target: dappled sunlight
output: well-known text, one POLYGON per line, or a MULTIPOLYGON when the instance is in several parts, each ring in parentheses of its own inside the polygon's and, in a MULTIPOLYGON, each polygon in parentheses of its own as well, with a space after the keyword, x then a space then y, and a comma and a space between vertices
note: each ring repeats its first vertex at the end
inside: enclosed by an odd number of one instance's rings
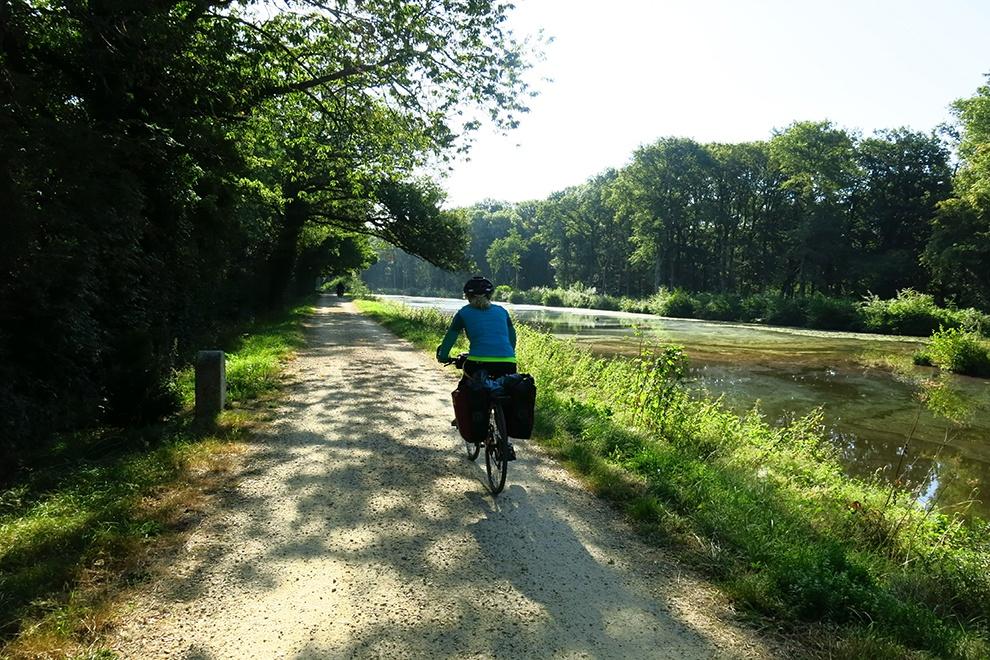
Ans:
MULTIPOLYGON (((511 464, 507 489, 495 499, 485 489, 483 456, 474 464, 464 457, 463 443, 450 427, 450 375, 428 366, 427 358, 360 316, 331 311, 325 324, 311 330, 323 341, 313 342, 298 360, 299 381, 273 429, 257 440, 237 490, 222 497, 222 511, 194 534, 197 549, 181 558, 160 611, 186 622, 182 604, 207 599, 223 609, 208 626, 179 623, 188 647, 219 655, 258 637, 259 627, 272 632, 250 650, 261 655, 295 647, 298 658, 361 655, 446 656, 647 656, 664 647, 685 657, 709 657, 726 641, 671 613, 670 600, 694 588, 686 583, 656 585, 653 566, 614 558, 615 550, 631 542, 648 554, 608 510, 528 443, 520 442, 520 459, 511 464), (630 612, 640 612, 649 623, 636 630, 612 620, 617 615, 638 621, 630 612), (355 348, 354 337, 374 337, 374 348, 355 348)), ((743 647, 764 654, 754 637, 743 647)))

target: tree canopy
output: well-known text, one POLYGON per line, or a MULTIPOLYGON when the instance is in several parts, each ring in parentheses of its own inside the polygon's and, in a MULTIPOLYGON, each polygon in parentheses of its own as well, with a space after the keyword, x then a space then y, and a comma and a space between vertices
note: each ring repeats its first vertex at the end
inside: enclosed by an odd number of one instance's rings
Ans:
POLYGON ((0 5, 0 205, 4 210, 4 250, 0 252, 0 399, 6 465, 16 445, 46 437, 50 430, 97 422, 152 417, 174 405, 168 385, 173 367, 232 318, 245 318, 282 303, 294 288, 312 286, 314 275, 331 275, 366 266, 374 257, 368 237, 379 237, 445 268, 464 266, 467 235, 463 215, 441 211, 442 190, 420 173, 470 145, 470 132, 485 121, 507 129, 516 125, 531 93, 523 77, 535 50, 504 27, 511 5, 493 0, 288 0, 278 3, 219 0, 169 0, 147 4, 114 0, 1 0, 0 5))
MULTIPOLYGON (((636 150, 625 167, 603 173, 537 201, 509 204, 488 201, 465 210, 472 238, 469 257, 473 268, 513 287, 592 287, 604 295, 646 297, 663 288, 701 292, 747 294, 774 291, 787 296, 822 294, 834 296, 893 295, 900 289, 933 290, 933 276, 941 298, 971 304, 986 270, 981 263, 977 185, 967 181, 985 181, 966 165, 954 182, 960 201, 953 201, 949 147, 940 134, 895 129, 864 137, 826 122, 794 122, 765 141, 735 144, 701 143, 686 138, 666 137, 636 150), (958 273, 952 266, 957 263, 970 265, 958 273), (933 269, 940 255, 945 268, 933 269)), ((388 250, 389 257, 368 271, 366 280, 381 288, 408 289, 411 281, 426 289, 457 291, 458 280, 388 250)), ((965 128, 964 144, 980 138, 965 128)))

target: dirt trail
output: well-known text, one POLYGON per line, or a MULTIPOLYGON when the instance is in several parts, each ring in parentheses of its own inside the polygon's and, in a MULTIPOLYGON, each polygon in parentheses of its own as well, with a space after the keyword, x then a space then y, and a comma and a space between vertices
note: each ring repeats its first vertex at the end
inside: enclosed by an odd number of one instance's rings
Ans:
POLYGON ((309 345, 294 364, 295 384, 268 433, 257 438, 235 489, 220 495, 165 575, 137 597, 112 646, 124 657, 235 658, 441 657, 644 658, 771 657, 774 648, 734 622, 711 589, 679 569, 660 551, 643 545, 607 505, 593 497, 555 463, 525 441, 516 442, 520 459, 510 465, 507 489, 494 500, 485 490, 483 460, 467 462, 451 420, 449 393, 455 377, 424 354, 357 313, 351 305, 324 296, 309 326, 309 345))

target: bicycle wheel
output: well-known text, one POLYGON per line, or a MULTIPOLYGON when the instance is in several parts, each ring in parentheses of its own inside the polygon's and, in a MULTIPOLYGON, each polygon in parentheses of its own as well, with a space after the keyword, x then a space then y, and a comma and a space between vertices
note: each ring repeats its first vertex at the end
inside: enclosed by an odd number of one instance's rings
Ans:
POLYGON ((492 494, 498 494, 503 489, 506 478, 508 463, 508 441, 506 433, 506 425, 503 411, 500 403, 495 402, 490 415, 488 437, 485 446, 486 470, 489 484, 492 494))

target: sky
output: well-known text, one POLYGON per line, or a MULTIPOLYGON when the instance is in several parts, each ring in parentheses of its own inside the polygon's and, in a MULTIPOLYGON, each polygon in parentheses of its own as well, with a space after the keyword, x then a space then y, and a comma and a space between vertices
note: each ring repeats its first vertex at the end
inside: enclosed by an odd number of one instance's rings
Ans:
POLYGON ((456 161, 443 183, 448 193, 447 207, 465 206, 487 198, 514 202, 547 197, 552 192, 580 183, 607 168, 626 165, 635 149, 666 136, 690 137, 700 142, 737 142, 769 139, 775 130, 800 120, 829 120, 842 127, 868 135, 877 129, 906 127, 927 132, 952 118, 948 105, 957 98, 972 96, 990 71, 990 0, 518 0, 511 21, 516 35, 535 34, 540 28, 555 39, 529 77, 540 93, 519 128, 503 136, 488 128, 480 131, 468 158, 456 161))

